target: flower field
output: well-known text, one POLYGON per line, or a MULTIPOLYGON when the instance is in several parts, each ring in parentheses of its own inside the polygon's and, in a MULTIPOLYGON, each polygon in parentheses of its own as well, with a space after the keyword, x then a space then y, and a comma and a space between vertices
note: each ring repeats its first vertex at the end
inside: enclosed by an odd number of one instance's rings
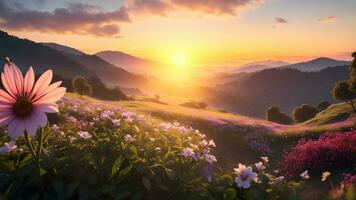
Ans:
MULTIPOLYGON (((265 136, 272 129, 251 126, 239 129, 224 121, 208 117, 208 122, 218 126, 217 130, 225 131, 229 128, 235 132, 244 131, 240 138, 241 146, 236 147, 246 150, 239 152, 229 152, 235 154, 242 154, 256 161, 251 163, 233 163, 234 167, 222 169, 219 158, 215 153, 218 146, 210 136, 197 129, 167 117, 166 120, 142 113, 130 110, 123 106, 80 98, 63 97, 66 88, 60 88, 60 82, 50 84, 52 77, 52 71, 45 72, 35 83, 34 71, 30 69, 24 77, 14 64, 8 63, 2 78, 6 90, 1 90, 0 103, 1 125, 5 128, 1 129, 0 166, 0 199, 227 199, 304 199, 309 179, 316 177, 324 181, 333 176, 333 162, 344 165, 355 166, 353 157, 355 152, 353 143, 355 132, 339 133, 322 137, 316 142, 301 142, 286 156, 284 166, 289 170, 272 169, 276 162, 269 157, 276 151, 265 136), (297 173, 294 177, 290 176, 290 171, 297 173), (323 161, 330 155, 332 160, 323 161)), ((334 189, 335 199, 341 198, 348 189, 343 186, 338 189, 334 189)), ((354 184, 353 174, 348 174, 342 184, 349 186, 354 184)))

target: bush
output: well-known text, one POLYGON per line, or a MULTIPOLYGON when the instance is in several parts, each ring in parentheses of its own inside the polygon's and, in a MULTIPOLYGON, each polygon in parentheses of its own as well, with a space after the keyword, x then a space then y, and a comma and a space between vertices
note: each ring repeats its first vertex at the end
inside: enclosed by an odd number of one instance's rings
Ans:
POLYGON ((201 109, 205 109, 209 106, 207 104, 203 102, 193 101, 188 101, 190 102, 186 102, 179 105, 192 108, 201 109))
POLYGON ((355 166, 356 162, 356 131, 352 131, 343 133, 342 132, 332 133, 327 133, 323 135, 322 134, 318 140, 307 140, 301 139, 298 143, 290 152, 285 154, 283 158, 283 163, 282 171, 287 175, 291 177, 297 176, 302 172, 306 170, 320 174, 325 171, 336 170, 340 170, 349 168, 351 169, 355 166))
POLYGON ((275 122, 281 124, 291 124, 293 120, 287 115, 286 114, 281 112, 279 108, 275 106, 270 106, 266 111, 266 118, 268 121, 275 122))
POLYGON ((303 122, 311 119, 314 118, 319 111, 318 109, 313 106, 306 104, 304 104, 300 106, 295 108, 292 113, 293 117, 296 122, 301 123, 303 122))
POLYGON ((356 98, 356 93, 350 90, 350 82, 348 81, 340 81, 335 84, 335 85, 332 92, 333 96, 336 100, 343 101, 349 104, 352 108, 355 113, 356 111, 356 109, 352 100, 356 98))
POLYGON ((322 111, 328 108, 331 104, 329 102, 325 101, 321 101, 317 106, 318 110, 321 111, 322 111))
POLYGON ((78 76, 73 79, 72 83, 74 91, 78 93, 80 95, 91 95, 92 93, 92 88, 90 84, 89 85, 87 81, 84 77, 80 76, 78 76))

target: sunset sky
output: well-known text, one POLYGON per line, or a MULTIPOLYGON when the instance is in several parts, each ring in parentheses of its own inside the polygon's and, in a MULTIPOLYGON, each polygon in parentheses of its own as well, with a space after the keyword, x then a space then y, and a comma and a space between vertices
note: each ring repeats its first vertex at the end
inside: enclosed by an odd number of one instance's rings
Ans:
POLYGON ((350 0, 126 0, 78 0, 74 1, 64 0, 0 0, 0 28, 14 35, 27 38, 39 42, 54 42, 74 47, 89 53, 94 53, 105 50, 117 50, 141 57, 166 62, 188 62, 192 64, 229 65, 256 60, 272 59, 292 62, 322 56, 327 56, 339 59, 349 59, 350 53, 356 49, 356 0, 350 0))

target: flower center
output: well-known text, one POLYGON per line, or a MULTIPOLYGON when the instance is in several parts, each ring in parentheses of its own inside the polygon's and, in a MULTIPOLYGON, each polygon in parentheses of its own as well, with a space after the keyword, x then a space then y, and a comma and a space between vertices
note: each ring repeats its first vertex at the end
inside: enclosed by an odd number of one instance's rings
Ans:
POLYGON ((28 116, 32 113, 33 107, 33 106, 31 101, 25 98, 19 98, 15 103, 13 106, 13 110, 16 116, 22 118, 24 118, 28 116))
POLYGON ((246 181, 248 179, 248 175, 245 175, 241 174, 240 176, 243 181, 246 181))

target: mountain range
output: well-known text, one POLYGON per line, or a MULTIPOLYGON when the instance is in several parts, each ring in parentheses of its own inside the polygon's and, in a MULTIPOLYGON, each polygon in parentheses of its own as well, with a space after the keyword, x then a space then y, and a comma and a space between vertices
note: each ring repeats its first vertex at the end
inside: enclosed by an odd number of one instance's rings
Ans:
MULTIPOLYGON (((89 55, 72 48, 52 43, 39 43, 9 35, 9 34, 0 30, 0 57, 10 57, 20 68, 23 71, 27 70, 29 66, 33 66, 36 72, 39 73, 44 71, 50 68, 54 69, 55 75, 68 79, 74 78, 76 76, 80 75, 89 78, 99 78, 106 84, 114 86, 133 87, 139 87, 145 84, 147 80, 139 76, 131 73, 121 68, 115 66, 94 55, 89 55)), ((0 69, 2 69, 4 64, 4 60, 0 59, 0 69)))

